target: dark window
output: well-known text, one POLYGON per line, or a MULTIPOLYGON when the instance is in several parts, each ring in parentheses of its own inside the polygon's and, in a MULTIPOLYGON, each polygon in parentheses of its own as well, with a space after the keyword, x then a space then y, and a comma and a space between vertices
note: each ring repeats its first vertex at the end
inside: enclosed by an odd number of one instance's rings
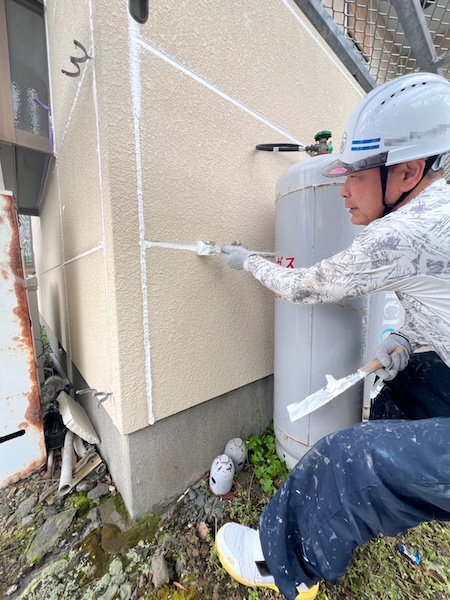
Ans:
POLYGON ((17 200, 19 213, 37 215, 50 159, 53 152, 50 121, 48 72, 44 12, 43 4, 36 0, 0 0, 0 162, 5 188, 13 192, 17 200))

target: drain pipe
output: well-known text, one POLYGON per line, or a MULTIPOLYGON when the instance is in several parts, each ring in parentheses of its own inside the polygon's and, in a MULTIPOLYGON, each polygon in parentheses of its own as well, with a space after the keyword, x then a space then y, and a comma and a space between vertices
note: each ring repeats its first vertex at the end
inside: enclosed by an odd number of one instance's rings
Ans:
POLYGON ((81 437, 76 434, 73 434, 73 448, 77 456, 80 458, 84 457, 87 451, 87 450, 81 437))
POLYGON ((62 451, 62 455, 61 472, 59 486, 59 491, 61 495, 65 495, 70 492, 72 485, 73 453, 73 448, 74 436, 73 431, 67 430, 62 451))
POLYGON ((54 449, 50 449, 52 450, 49 450, 47 459, 46 476, 51 479, 53 477, 54 461, 54 449))

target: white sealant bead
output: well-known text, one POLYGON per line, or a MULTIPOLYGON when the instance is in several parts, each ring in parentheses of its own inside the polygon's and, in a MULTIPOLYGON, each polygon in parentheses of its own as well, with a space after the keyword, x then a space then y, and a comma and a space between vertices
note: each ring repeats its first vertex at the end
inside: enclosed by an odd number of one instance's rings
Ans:
POLYGON ((216 254, 217 250, 216 245, 215 247, 215 242, 209 241, 203 241, 199 240, 201 241, 197 241, 196 248, 196 253, 201 256, 211 256, 216 254))

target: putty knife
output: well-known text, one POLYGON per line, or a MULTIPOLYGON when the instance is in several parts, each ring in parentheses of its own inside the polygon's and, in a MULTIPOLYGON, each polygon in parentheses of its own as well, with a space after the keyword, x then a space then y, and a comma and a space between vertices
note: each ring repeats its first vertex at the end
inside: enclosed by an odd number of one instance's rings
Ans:
POLYGON ((288 412, 291 422, 295 421, 309 414, 327 403, 375 371, 384 367, 378 360, 374 360, 359 368, 357 372, 337 380, 330 375, 326 375, 327 381, 327 385, 323 388, 310 395, 303 400, 294 403, 287 406, 288 412))

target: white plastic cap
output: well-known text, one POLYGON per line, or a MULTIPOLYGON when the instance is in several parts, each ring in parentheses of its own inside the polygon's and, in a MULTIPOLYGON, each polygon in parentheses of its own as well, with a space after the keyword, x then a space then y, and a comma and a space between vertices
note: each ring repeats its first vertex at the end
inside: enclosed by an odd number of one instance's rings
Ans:
POLYGON ((233 482, 235 471, 233 460, 225 454, 221 454, 214 459, 211 466, 209 482, 210 489, 213 494, 220 496, 228 494, 230 492, 233 482))
POLYGON ((245 461, 247 457, 247 448, 245 442, 240 438, 233 438, 227 442, 224 453, 229 456, 233 461, 236 473, 240 472, 245 465, 245 461))

